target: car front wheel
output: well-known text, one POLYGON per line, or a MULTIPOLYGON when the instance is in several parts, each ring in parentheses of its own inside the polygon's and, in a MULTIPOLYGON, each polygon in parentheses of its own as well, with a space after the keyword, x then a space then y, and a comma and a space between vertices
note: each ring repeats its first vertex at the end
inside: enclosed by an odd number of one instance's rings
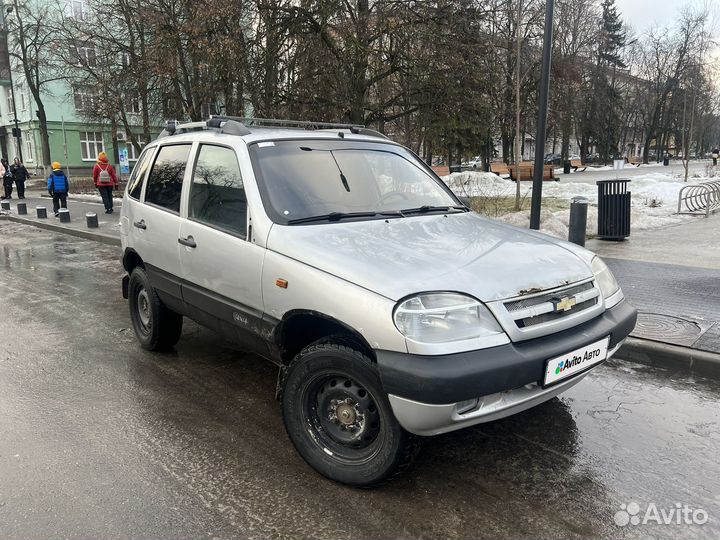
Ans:
POLYGON ((299 353, 290 365, 284 379, 282 402, 283 419, 290 438, 305 461, 323 475, 338 482, 359 487, 368 487, 388 481, 411 464, 418 451, 418 439, 404 430, 394 417, 387 396, 384 392, 375 366, 367 355, 339 340, 318 342, 307 347, 299 353))

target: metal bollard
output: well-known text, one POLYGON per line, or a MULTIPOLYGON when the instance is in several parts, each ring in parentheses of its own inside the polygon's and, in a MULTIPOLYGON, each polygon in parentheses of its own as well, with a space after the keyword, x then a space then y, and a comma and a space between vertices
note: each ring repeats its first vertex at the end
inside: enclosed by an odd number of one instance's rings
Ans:
POLYGON ((59 214, 60 222, 64 223, 68 223, 71 221, 70 217, 70 213, 68 209, 64 208, 60 208, 62 209, 59 209, 59 214))
POLYGON ((87 213, 86 214, 86 219, 87 227, 90 228, 99 228, 98 217, 96 213, 89 212, 87 213))
POLYGON ((47 218, 47 210, 44 206, 39 206, 35 208, 37 213, 37 218, 43 219, 47 218))
POLYGON ((0 207, 2 210, 9 211, 10 209, 10 202, 8 201, 4 201, 0 202, 0 207))
POLYGON ((17 203, 17 214, 20 215, 27 215, 27 204, 25 203, 17 203))
POLYGON ((574 197, 571 202, 570 208, 569 227, 568 241, 581 246, 585 246, 587 220, 588 199, 584 197, 574 197))

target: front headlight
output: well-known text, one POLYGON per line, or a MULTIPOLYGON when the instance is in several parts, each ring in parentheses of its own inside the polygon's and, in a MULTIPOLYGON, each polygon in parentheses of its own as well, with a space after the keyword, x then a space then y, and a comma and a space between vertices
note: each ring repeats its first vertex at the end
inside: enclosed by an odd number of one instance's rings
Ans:
POLYGON ((596 256, 592 261, 591 267, 604 299, 608 298, 617 292, 620 288, 611 271, 602 260, 601 258, 596 256))
POLYGON ((471 297, 456 293, 423 293, 405 300, 396 307, 394 314, 394 322, 399 331, 407 338, 422 343, 445 343, 505 334, 493 316, 483 304, 471 297))

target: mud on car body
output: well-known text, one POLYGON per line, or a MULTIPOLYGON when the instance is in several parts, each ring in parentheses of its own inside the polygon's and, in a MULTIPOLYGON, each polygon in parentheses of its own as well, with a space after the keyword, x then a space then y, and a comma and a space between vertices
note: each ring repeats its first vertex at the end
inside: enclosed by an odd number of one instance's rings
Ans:
POLYGON ((407 149, 370 130, 356 126, 315 124, 263 125, 237 118, 217 117, 205 122, 172 126, 145 148, 133 171, 123 201, 121 223, 124 269, 123 289, 137 337, 144 348, 158 350, 173 347, 181 336, 183 317, 189 317, 279 365, 279 395, 286 432, 303 458, 321 474, 345 484, 367 486, 384 482, 412 463, 422 438, 505 417, 551 399, 579 382, 594 368, 615 353, 634 326, 636 316, 606 265, 590 251, 550 237, 489 220, 470 211, 419 158, 407 149))

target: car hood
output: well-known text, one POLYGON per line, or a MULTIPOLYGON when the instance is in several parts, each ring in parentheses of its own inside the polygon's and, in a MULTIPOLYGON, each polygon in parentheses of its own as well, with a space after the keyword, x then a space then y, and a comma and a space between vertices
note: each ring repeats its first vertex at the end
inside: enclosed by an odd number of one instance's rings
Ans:
POLYGON ((514 297, 528 292, 556 287, 591 277, 590 261, 592 254, 578 247, 539 233, 506 225, 469 212, 461 214, 438 215, 313 225, 273 226, 267 240, 267 248, 394 300, 416 293, 430 291, 456 291, 469 294, 485 302, 514 297))

